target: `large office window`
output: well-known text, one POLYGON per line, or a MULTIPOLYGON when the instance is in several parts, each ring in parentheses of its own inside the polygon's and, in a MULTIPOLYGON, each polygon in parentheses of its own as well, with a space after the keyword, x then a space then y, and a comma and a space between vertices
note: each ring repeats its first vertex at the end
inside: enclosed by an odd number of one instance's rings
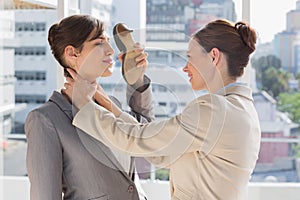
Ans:
MULTIPOLYGON (((146 37, 147 43, 166 43, 170 46, 176 46, 175 50, 169 49, 156 48, 149 49, 149 63, 157 63, 177 69, 183 67, 186 61, 186 49, 182 48, 188 41, 191 34, 208 22, 217 18, 225 18, 236 22, 245 19, 256 29, 259 36, 256 49, 247 68, 246 75, 250 76, 248 83, 252 87, 254 103, 260 120, 262 138, 259 156, 250 181, 254 183, 261 182, 300 182, 300 92, 300 0, 275 1, 259 0, 179 0, 175 1, 163 0, 146 0, 146 37)), ((29 58, 34 57, 43 58, 49 55, 53 59, 49 49, 43 46, 35 46, 43 44, 31 44, 26 37, 26 44, 22 44, 22 38, 15 40, 14 36, 18 32, 20 36, 47 31, 49 24, 40 11, 35 20, 16 20, 12 17, 0 15, 0 31, 6 34, 0 34, 0 38, 7 47, 0 48, 0 52, 9 49, 15 51, 1 56, 0 69, 4 74, 0 76, 0 86, 3 96, 16 91, 25 91, 29 88, 14 88, 27 86, 27 84, 16 84, 15 80, 3 81, 3 77, 16 77, 17 81, 46 81, 46 77, 52 79, 56 79, 57 71, 49 73, 37 68, 30 71, 21 70, 14 66, 14 59, 25 56, 29 58), (7 70, 7 66, 11 67, 16 69, 7 70)), ((12 140, 2 137, 2 133, 13 130, 11 121, 18 118, 18 114, 25 115, 31 110, 47 101, 47 95, 38 93, 32 94, 22 93, 14 95, 11 101, 0 105, 0 149, 3 150, 0 159, 4 159, 5 165, 1 168, 0 162, 0 172, 7 176, 19 176, 26 177, 25 155, 26 149, 26 142, 24 138, 17 138, 14 134, 10 134, 12 140), (17 104, 23 104, 22 109, 16 106, 16 111, 6 114, 17 104)), ((176 114, 188 104, 188 99, 180 99, 174 100, 164 93, 184 93, 190 89, 188 82, 185 86, 176 82, 163 84, 153 82, 152 89, 155 94, 157 110, 156 117, 161 118, 169 117, 176 114)), ((151 179, 169 180, 169 169, 160 169, 154 170, 149 165, 143 166, 146 173, 142 173, 141 179, 151 179)), ((126 85, 114 82, 108 82, 103 85, 104 90, 120 93, 126 91, 126 85)), ((103 6, 93 8, 92 13, 98 13, 97 9, 105 10, 103 6)), ((106 15, 112 17, 114 9, 108 9, 106 15)), ((130 15, 134 12, 124 8, 123 12, 130 15)), ((35 34, 42 39, 47 40, 44 34, 35 34)), ((72 12, 81 11, 76 8, 72 12)), ((28 8, 27 12, 35 12, 28 8)), ((114 24, 108 24, 111 28, 114 24)), ((26 117, 20 117, 23 121, 26 117)), ((125 101, 122 105, 127 105, 125 101)))
POLYGON ((15 75, 18 81, 31 81, 33 80, 42 81, 46 80, 46 72, 42 71, 17 71, 16 70, 15 75))
POLYGON ((19 22, 15 23, 15 31, 18 32, 29 32, 27 31, 36 32, 45 31, 46 29, 46 23, 40 22, 34 22, 30 23, 26 22, 27 23, 23 22, 19 22))
POLYGON ((15 48, 15 55, 18 56, 44 56, 46 53, 46 48, 44 47, 30 47, 26 46, 28 47, 19 47, 15 48))
POLYGON ((16 95, 15 98, 15 102, 18 103, 26 103, 37 104, 41 104, 46 102, 46 95, 16 95))

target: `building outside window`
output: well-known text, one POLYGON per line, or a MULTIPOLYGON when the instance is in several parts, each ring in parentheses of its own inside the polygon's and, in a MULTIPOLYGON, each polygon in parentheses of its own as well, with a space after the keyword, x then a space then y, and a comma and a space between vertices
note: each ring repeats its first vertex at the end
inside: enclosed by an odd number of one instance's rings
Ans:
MULTIPOLYGON (((298 103, 300 97, 299 93, 300 77, 299 69, 300 65, 300 0, 281 1, 251 0, 250 15, 250 23, 260 33, 256 51, 251 58, 247 74, 252 75, 249 84, 252 88, 254 101, 260 120, 262 136, 260 155, 250 181, 255 184, 260 183, 300 183, 300 131, 300 107, 298 103), (271 24, 276 16, 282 29, 275 29, 271 24), (272 9, 279 12, 273 15, 272 9)), ((57 82, 57 63, 53 58, 47 43, 47 31, 51 24, 57 21, 57 11, 53 7, 35 6, 30 8, 19 5, 5 10, 5 14, 0 14, 0 40, 7 40, 0 49, 1 54, 0 71, 0 108, 8 108, 0 114, 0 135, 9 134, 12 138, 15 132, 23 134, 22 130, 26 113, 47 101, 53 90, 58 89, 57 82), (27 107, 20 111, 14 111, 11 107, 27 104, 27 107)), ((145 7, 146 51, 149 52, 149 64, 147 74, 152 80, 156 116, 158 120, 179 114, 192 98, 204 94, 191 91, 182 69, 186 62, 186 49, 191 34, 208 22, 217 18, 224 18, 234 21, 241 20, 242 12, 250 7, 242 7, 243 0, 179 0, 175 1, 159 0, 147 0, 145 7)), ((124 93, 126 86, 120 74, 120 62, 111 78, 100 80, 104 90, 121 100, 121 104, 125 107, 126 103, 124 93)), ((18 160, 18 166, 6 162, 2 170, 5 176, 19 176, 26 177, 25 154, 26 143, 23 136, 23 151, 22 158, 14 155, 18 160)), ((97 5, 90 9, 91 13, 101 16, 109 23, 109 18, 122 11, 113 9, 118 5, 107 6, 101 6, 101 1, 92 1, 97 5)), ((169 180, 168 169, 153 170, 150 165, 143 165, 146 169, 141 174, 143 179, 151 179, 169 180)), ((0 148, 7 150, 18 140, 7 140, 0 137, 0 148)), ((112 27, 113 23, 107 26, 112 27)), ((5 157, 8 151, 4 152, 5 157)))

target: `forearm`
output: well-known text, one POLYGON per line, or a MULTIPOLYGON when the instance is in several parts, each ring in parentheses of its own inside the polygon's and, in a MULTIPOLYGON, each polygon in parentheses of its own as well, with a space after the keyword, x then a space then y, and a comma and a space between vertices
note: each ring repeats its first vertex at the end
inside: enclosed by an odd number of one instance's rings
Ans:
POLYGON ((98 92, 96 92, 94 96, 96 102, 100 105, 105 108, 109 111, 113 113, 116 117, 119 117, 122 111, 121 108, 120 108, 106 95, 101 94, 98 92))
POLYGON ((115 118, 114 115, 102 107, 90 102, 79 111, 74 118, 73 124, 88 134, 104 143, 108 146, 116 146, 121 150, 126 152, 134 156, 140 156, 144 157, 155 156, 177 155, 183 152, 196 150, 194 148, 199 148, 199 144, 196 144, 197 140, 195 140, 194 135, 197 132, 190 133, 179 125, 180 117, 174 117, 168 120, 147 124, 140 124, 135 121, 133 117, 126 113, 122 112, 119 118, 115 118))

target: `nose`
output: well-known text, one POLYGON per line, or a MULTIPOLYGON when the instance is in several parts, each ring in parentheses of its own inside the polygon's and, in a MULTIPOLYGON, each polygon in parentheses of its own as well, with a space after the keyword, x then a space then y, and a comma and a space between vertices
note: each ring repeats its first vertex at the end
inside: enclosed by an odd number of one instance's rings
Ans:
POLYGON ((186 63, 186 64, 183 68, 182 70, 185 72, 189 71, 188 70, 188 63, 186 63))
POLYGON ((107 51, 106 49, 107 55, 113 55, 114 54, 114 50, 109 42, 107 42, 107 51))

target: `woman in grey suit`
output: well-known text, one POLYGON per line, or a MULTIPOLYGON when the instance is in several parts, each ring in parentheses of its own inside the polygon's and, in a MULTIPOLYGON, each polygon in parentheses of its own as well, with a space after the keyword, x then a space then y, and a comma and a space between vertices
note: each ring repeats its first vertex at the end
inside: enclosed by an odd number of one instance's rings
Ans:
POLYGON ((249 60, 249 55, 255 50, 256 32, 247 24, 243 22, 234 23, 223 19, 219 19, 209 23, 194 34, 189 42, 187 54, 187 63, 183 70, 187 73, 191 85, 194 90, 206 89, 208 93, 192 100, 182 112, 176 116, 162 121, 145 124, 141 124, 125 113, 117 109, 113 109, 113 114, 91 101, 89 96, 95 91, 95 86, 88 83, 72 72, 75 82, 69 82, 66 92, 80 110, 74 118, 73 124, 95 138, 109 146, 117 146, 124 151, 132 155, 150 158, 157 157, 151 161, 158 165, 170 168, 170 176, 171 196, 172 200, 236 200, 247 199, 247 185, 258 157, 260 142, 260 127, 258 117, 253 102, 251 89, 245 84, 237 81, 242 74, 249 60), (84 86, 90 88, 89 93, 80 89, 84 86))
MULTIPOLYGON (((145 197, 134 182, 134 163, 132 158, 126 153, 121 152, 113 148, 108 148, 98 141, 83 132, 72 125, 73 115, 77 111, 68 98, 63 92, 54 91, 48 102, 29 113, 25 126, 28 145, 27 154, 27 168, 30 181, 30 195, 32 200, 52 200, 67 199, 78 200, 99 199, 130 200, 145 199, 145 197)), ((70 76, 66 69, 70 68, 90 82, 95 82, 98 77, 110 76, 113 63, 112 57, 114 52, 105 33, 103 23, 99 20, 87 15, 72 15, 51 26, 49 30, 48 40, 54 57, 64 69, 66 78, 70 76)), ((143 73, 136 83, 127 87, 127 96, 131 109, 131 114, 142 122, 152 121, 153 117, 150 81, 143 73)), ((136 59, 137 67, 147 65, 147 53, 137 45, 135 51, 140 54, 136 59)), ((110 98, 113 102, 118 103, 115 98, 110 98)), ((97 94, 93 98, 97 104, 97 94)))

